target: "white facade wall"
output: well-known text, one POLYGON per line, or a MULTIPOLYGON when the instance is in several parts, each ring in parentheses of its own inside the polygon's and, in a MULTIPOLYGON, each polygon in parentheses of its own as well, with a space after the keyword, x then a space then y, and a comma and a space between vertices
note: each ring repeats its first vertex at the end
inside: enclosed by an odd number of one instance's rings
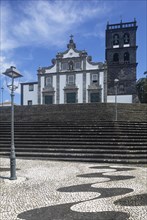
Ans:
POLYGON ((90 70, 94 70, 99 68, 99 65, 94 65, 90 64, 86 59, 86 69, 90 70))
POLYGON ((100 72, 99 75, 99 83, 101 87, 102 88, 101 93, 102 100, 100 101, 104 102, 104 72, 100 72))
MULTIPOLYGON (((132 103, 132 95, 117 95, 117 103, 132 103)), ((107 96, 107 102, 110 103, 115 103, 115 96, 107 96)))
POLYGON ((32 103, 33 105, 37 105, 38 103, 38 84, 33 84, 34 86, 34 90, 33 91, 29 91, 29 84, 25 85, 23 85, 23 96, 24 94, 23 99, 23 105, 28 105, 28 102, 29 100, 33 102, 32 103))
POLYGON ((52 68, 48 69, 46 69, 45 73, 51 73, 56 72, 56 63, 52 68))
POLYGON ((55 90, 55 105, 57 103, 56 100, 57 93, 56 90, 56 76, 53 76, 53 86, 55 90))
POLYGON ((78 103, 83 103, 83 74, 76 74, 76 85, 78 88, 78 103))
POLYGON ((45 83, 45 77, 41 77, 41 104, 43 104, 43 98, 42 91, 44 87, 45 83))
POLYGON ((64 88, 66 85, 66 75, 60 75, 60 88, 59 92, 60 90, 59 100, 59 104, 64 104, 64 88))
POLYGON ((87 73, 86 76, 86 103, 88 103, 88 87, 90 84, 90 73, 87 73))
POLYGON ((65 54, 64 53, 63 58, 68 58, 71 57, 69 58, 75 57, 79 57, 79 53, 75 52, 72 48, 68 51, 69 52, 65 54))

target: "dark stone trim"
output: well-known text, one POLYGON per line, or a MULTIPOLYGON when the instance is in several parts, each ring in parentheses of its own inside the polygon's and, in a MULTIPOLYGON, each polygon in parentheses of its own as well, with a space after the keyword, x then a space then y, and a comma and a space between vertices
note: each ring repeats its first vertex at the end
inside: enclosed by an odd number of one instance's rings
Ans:
MULTIPOLYGON (((61 75, 72 74, 70 73, 76 74, 80 74, 86 72, 84 73, 88 73, 91 72, 89 73, 94 72, 100 72, 104 71, 104 68, 100 68, 102 69, 96 69, 82 70, 73 70, 71 71, 73 72, 69 71, 61 72, 63 71, 50 73, 48 74, 55 75, 60 74, 61 75)), ((41 76, 47 76, 47 74, 41 74, 41 76)))
POLYGON ((84 70, 83 77, 83 103, 86 103, 86 72, 84 70))
POLYGON ((106 104, 107 100, 107 69, 105 69, 104 72, 104 84, 103 82, 104 86, 103 90, 104 94, 104 101, 106 104))
POLYGON ((25 83, 19 83, 22 85, 27 85, 34 84, 38 84, 38 82, 27 82, 25 83))
POLYGON ((56 78, 56 93, 57 91, 56 96, 56 104, 60 104, 60 80, 59 73, 56 78))
POLYGON ((21 105, 23 105, 23 100, 24 96, 23 87, 24 84, 21 83, 21 105))

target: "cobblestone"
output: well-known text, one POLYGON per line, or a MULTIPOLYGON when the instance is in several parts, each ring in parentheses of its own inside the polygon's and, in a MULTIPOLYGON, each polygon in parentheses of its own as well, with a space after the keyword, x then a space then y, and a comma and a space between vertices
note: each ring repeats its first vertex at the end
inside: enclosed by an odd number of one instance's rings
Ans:
POLYGON ((5 158, 1 158, 0 161, 1 167, 0 172, 0 198, 1 207, 0 220, 16 220, 20 219, 31 220, 85 220, 127 220, 147 220, 146 216, 147 212, 147 168, 142 166, 128 165, 99 164, 93 163, 63 162, 44 160, 35 160, 17 159, 17 180, 9 180, 9 159, 5 158))

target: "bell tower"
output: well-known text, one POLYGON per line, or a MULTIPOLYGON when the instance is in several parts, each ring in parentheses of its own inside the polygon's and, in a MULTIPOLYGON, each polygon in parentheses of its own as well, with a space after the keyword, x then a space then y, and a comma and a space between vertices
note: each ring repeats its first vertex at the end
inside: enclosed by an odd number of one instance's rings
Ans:
POLYGON ((105 53, 107 64, 108 71, 107 80, 107 89, 108 95, 115 95, 115 92, 114 79, 118 79, 119 80, 118 87, 118 95, 132 95, 132 102, 136 95, 136 69, 137 65, 136 60, 136 53, 137 49, 136 42, 136 36, 137 26, 135 18, 134 21, 125 23, 121 22, 116 24, 109 24, 108 22, 106 29, 106 46, 105 53))

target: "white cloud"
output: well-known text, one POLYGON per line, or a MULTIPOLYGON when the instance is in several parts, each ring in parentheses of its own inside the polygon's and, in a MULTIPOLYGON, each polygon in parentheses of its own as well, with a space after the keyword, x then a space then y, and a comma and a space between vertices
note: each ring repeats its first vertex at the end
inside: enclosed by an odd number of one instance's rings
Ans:
POLYGON ((14 61, 10 60, 12 61, 6 60, 8 59, 4 56, 0 56, 0 73, 3 74, 1 73, 5 72, 5 70, 11 66, 16 66, 14 61))
POLYGON ((63 1, 45 1, 41 0, 37 1, 30 1, 23 2, 18 0, 15 8, 13 4, 8 4, 8 2, 2 4, 2 8, 1 21, 2 25, 1 30, 1 49, 6 51, 7 50, 16 48, 24 46, 28 46, 33 45, 38 46, 55 45, 59 46, 65 43, 66 36, 71 33, 78 28, 82 24, 94 18, 98 19, 106 15, 111 9, 100 1, 63 1))
MULTIPOLYGON (((5 90, 5 92, 10 93, 10 91, 8 87, 7 86, 7 85, 11 85, 11 83, 12 83, 10 78, 5 76, 6 75, 1 74, 6 71, 7 68, 10 68, 10 66, 16 66, 15 63, 16 62, 10 61, 4 56, 0 56, 0 87, 3 87, 5 90)), ((15 93, 20 94, 20 86, 19 82, 20 82, 19 80, 15 80, 15 84, 18 88, 16 89, 15 93)))

